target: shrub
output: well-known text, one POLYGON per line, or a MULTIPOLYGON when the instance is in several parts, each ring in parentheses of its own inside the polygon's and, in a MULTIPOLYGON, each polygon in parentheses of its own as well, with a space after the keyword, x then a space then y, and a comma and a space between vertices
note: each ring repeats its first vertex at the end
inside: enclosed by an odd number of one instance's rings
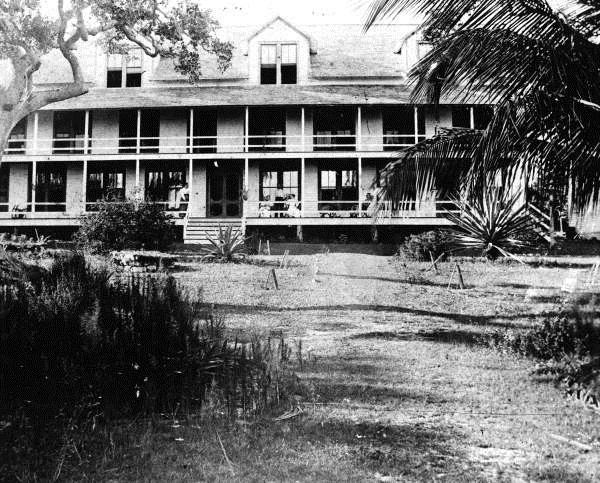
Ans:
POLYGON ((527 238, 533 233, 533 220, 525 205, 521 203, 521 193, 512 194, 495 188, 485 189, 467 202, 456 202, 460 207, 460 213, 448 212, 447 216, 457 227, 451 231, 451 242, 456 248, 477 250, 488 259, 493 260, 501 256, 510 256, 509 250, 525 246, 527 238))
POLYGON ((86 248, 96 252, 107 252, 112 250, 133 249, 139 249, 144 248, 162 250, 168 247, 174 241, 174 224, 172 216, 164 212, 159 204, 130 200, 118 203, 104 201, 97 203, 97 211, 84 215, 81 219, 81 225, 75 236, 75 240, 86 248))
POLYGON ((224 230, 219 224, 219 232, 216 239, 208 238, 211 246, 203 249, 203 260, 223 262, 234 262, 243 260, 247 256, 247 252, 245 244, 245 239, 241 231, 233 231, 233 225, 228 225, 224 230))
POLYGON ((596 302, 592 300, 591 308, 576 306, 560 315, 545 319, 542 325, 523 332, 512 330, 497 330, 488 335, 486 340, 489 345, 498 349, 511 352, 540 361, 535 371, 538 374, 551 375, 566 384, 568 394, 578 397, 586 404, 592 405, 596 408, 600 407, 600 326, 597 316, 597 308, 593 307, 596 302))
POLYGON ((410 235, 398 249, 397 255, 402 258, 411 260, 422 261, 430 260, 430 253, 436 259, 443 254, 448 252, 449 249, 448 236, 447 232, 440 230, 434 230, 415 235, 410 235))

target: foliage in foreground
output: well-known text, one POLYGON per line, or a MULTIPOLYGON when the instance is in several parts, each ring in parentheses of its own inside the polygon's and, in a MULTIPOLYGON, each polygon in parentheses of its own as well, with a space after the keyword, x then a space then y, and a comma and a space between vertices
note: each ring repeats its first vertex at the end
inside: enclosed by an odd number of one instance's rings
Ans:
POLYGON ((224 228, 219 224, 219 233, 215 239, 208 237, 208 240, 211 245, 210 247, 203 248, 203 260, 208 261, 227 262, 235 262, 243 260, 247 255, 247 251, 245 243, 246 239, 240 230, 234 231, 233 225, 229 225, 224 228))
POLYGON ((448 235, 447 231, 437 230, 432 230, 420 234, 412 235, 406 238, 404 242, 398 247, 397 256, 404 259, 419 261, 429 261, 432 256, 435 261, 445 253, 447 253, 450 247, 448 235))
POLYGON ((540 374, 550 374, 565 384, 569 393, 576 393, 584 402, 596 407, 600 407, 600 319, 598 315, 598 300, 592 299, 588 305, 582 306, 576 304, 570 309, 558 315, 546 318, 541 325, 525 331, 519 331, 512 329, 499 329, 489 334, 486 341, 491 346, 496 348, 540 361, 536 372, 540 374))
POLYGON ((75 240, 84 247, 94 252, 107 252, 112 250, 135 249, 141 248, 162 250, 167 248, 174 240, 173 220, 171 215, 167 214, 159 204, 133 200, 129 200, 122 202, 101 201, 96 204, 97 211, 84 215, 81 219, 81 225, 75 236, 75 240))
POLYGON ((183 292, 172 277, 166 275, 114 278, 105 269, 92 269, 80 253, 56 258, 48 269, 27 272, 22 261, 3 264, 4 287, 0 297, 0 333, 3 349, 0 355, 0 474, 16 474, 17 468, 29 467, 31 479, 50 480, 57 467, 57 459, 73 434, 100 430, 116 418, 160 414, 194 414, 200 412, 224 416, 256 415, 284 401, 296 382, 287 368, 288 349, 284 341, 264 340, 254 337, 244 341, 229 340, 224 322, 201 303, 201 290, 183 292))
POLYGON ((520 193, 507 193, 493 188, 484 190, 477 196, 468 202, 459 202, 460 208, 460 213, 448 212, 447 217, 457 226, 451 232, 451 243, 458 249, 476 250, 491 261, 501 256, 511 256, 509 251, 526 246, 525 239, 533 233, 533 220, 522 200, 520 193))

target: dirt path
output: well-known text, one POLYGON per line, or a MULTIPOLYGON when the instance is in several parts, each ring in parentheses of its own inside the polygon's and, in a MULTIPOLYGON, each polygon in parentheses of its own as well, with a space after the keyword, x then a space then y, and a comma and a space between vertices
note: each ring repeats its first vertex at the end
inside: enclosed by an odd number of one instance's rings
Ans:
MULTIPOLYGON (((453 265, 445 264, 439 274, 422 271, 426 266, 397 266, 390 257, 354 254, 333 254, 295 257, 298 266, 278 271, 281 290, 265 290, 264 282, 268 267, 202 266, 206 300, 228 314, 228 326, 266 331, 281 331, 292 342, 302 340, 304 368, 299 377, 311 390, 312 397, 302 399, 305 417, 289 424, 299 443, 320 447, 332 460, 318 464, 324 482, 337 463, 347 465, 348 475, 363 475, 365 479, 388 481, 592 481, 600 479, 600 449, 585 454, 573 446, 557 441, 552 434, 587 443, 600 437, 598 416, 590 415, 564 398, 552 385, 533 381, 529 373, 531 363, 508 358, 481 345, 477 337, 490 328, 528 325, 542 313, 554 310, 555 297, 567 272, 563 269, 525 269, 511 265, 468 264, 462 267, 468 290, 448 290, 447 285, 453 265)), ((294 451, 310 457, 300 445, 294 451)))

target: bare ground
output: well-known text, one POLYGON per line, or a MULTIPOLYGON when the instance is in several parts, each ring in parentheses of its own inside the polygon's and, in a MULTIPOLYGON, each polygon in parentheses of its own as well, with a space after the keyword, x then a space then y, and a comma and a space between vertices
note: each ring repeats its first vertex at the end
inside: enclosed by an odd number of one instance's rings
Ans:
MULTIPOLYGON (((555 312, 563 282, 574 271, 561 268, 531 268, 518 265, 463 262, 461 266, 467 289, 447 288, 454 264, 440 264, 440 274, 424 270, 428 264, 397 263, 390 257, 355 254, 325 254, 293 257, 291 268, 276 269, 280 290, 266 283, 271 266, 225 265, 194 265, 194 271, 180 272, 179 277, 187 283, 201 283, 206 300, 227 315, 228 327, 282 335, 301 344, 303 368, 299 378, 312 389, 313 398, 300 402, 304 415, 281 424, 282 437, 272 441, 288 449, 282 453, 274 450, 268 457, 273 469, 267 480, 311 480, 452 481, 600 481, 600 419, 567 399, 552 385, 529 376, 532 363, 494 352, 480 343, 478 336, 490 328, 530 326, 544 314, 555 312), (556 435, 593 446, 589 453, 555 439, 556 435), (281 461, 292 461, 294 470, 282 470, 281 461)), ((252 479, 256 469, 245 464, 235 478, 252 479)))

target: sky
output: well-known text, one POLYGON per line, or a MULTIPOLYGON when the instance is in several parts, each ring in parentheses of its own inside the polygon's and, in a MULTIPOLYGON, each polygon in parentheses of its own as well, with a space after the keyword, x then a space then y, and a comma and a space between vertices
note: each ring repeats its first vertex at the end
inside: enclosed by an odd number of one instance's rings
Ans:
POLYGON ((203 7, 211 9, 222 25, 235 25, 264 24, 276 16, 280 16, 294 24, 345 23, 356 23, 361 24, 365 21, 371 0, 255 0, 203 0, 199 2, 203 7))

